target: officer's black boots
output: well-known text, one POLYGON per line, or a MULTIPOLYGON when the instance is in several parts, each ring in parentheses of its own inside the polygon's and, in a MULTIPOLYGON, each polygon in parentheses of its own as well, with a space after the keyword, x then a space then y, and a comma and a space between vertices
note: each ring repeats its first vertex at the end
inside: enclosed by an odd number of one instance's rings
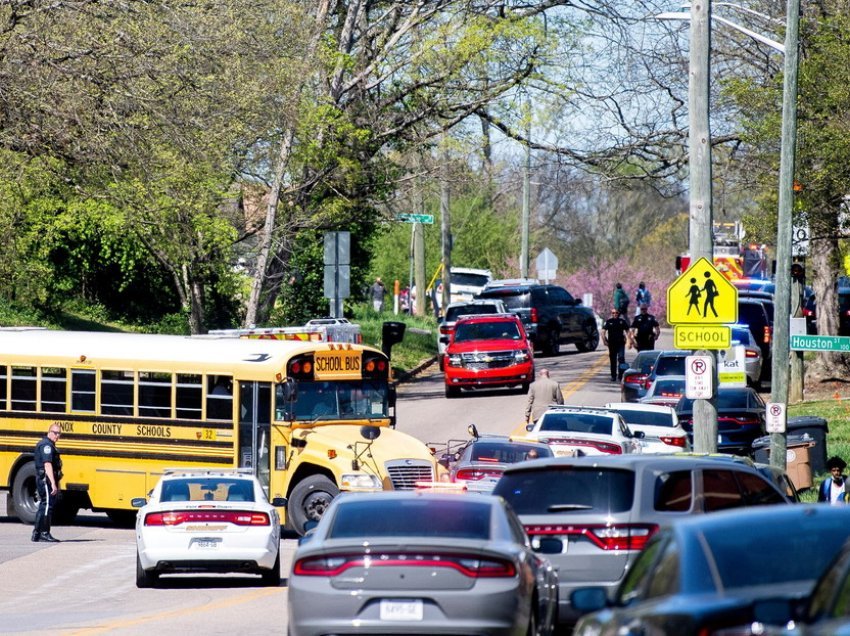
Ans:
POLYGON ((37 542, 41 540, 41 534, 38 530, 34 530, 31 537, 31 541, 33 542, 37 542))
POLYGON ((46 542, 60 542, 60 540, 59 540, 54 537, 48 532, 42 532, 40 536, 40 540, 46 542))

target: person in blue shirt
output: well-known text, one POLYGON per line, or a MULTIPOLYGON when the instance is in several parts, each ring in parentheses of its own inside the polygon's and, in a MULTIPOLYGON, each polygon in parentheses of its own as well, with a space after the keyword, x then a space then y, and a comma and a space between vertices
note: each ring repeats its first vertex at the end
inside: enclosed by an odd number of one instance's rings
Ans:
POLYGON ((845 461, 839 457, 833 456, 827 460, 826 466, 830 473, 830 477, 826 478, 820 485, 818 493, 818 502, 829 503, 833 505, 838 505, 845 502, 847 479, 843 473, 847 465, 845 461))

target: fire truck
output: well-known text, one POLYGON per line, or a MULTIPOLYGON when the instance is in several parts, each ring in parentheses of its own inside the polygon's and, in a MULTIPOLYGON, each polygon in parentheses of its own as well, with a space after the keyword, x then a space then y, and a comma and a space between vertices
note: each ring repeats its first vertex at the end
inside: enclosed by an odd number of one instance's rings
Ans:
MULTIPOLYGON (((713 228, 713 263, 717 270, 731 281, 744 278, 749 279, 770 279, 769 259, 764 245, 752 244, 747 244, 742 241, 744 234, 743 228, 740 222, 715 222, 713 228)), ((684 254, 676 257, 676 266, 677 274, 681 274, 690 266, 691 258, 689 254, 684 254)))
POLYGON ((310 320, 304 326, 287 327, 264 327, 212 330, 208 333, 212 336, 228 336, 253 339, 268 339, 302 341, 362 344, 362 337, 360 325, 352 323, 345 318, 325 318, 310 320))

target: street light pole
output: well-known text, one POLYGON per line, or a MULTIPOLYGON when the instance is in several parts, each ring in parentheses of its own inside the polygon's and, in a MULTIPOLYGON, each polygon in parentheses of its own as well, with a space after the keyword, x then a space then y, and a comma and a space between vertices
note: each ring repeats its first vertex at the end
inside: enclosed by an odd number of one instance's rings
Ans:
MULTIPOLYGON (((775 312, 772 365, 771 401, 787 405, 790 343, 789 332, 791 277, 792 216, 797 120, 797 93, 799 18, 800 0, 787 0, 782 116, 776 255, 776 275, 775 312)), ((772 433, 770 458, 771 464, 785 470, 787 442, 785 433, 772 433)))

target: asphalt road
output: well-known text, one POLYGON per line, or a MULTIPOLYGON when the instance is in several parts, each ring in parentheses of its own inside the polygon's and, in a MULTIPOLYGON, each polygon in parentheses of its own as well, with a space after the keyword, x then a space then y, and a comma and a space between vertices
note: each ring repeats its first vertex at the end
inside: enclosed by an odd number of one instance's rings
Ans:
MULTIPOLYGON (((0 634, 103 634, 138 635, 269 633, 281 634, 286 632, 286 580, 296 543, 292 538, 282 541, 282 568, 284 580, 279 588, 262 588, 258 578, 222 575, 201 577, 180 576, 164 578, 164 587, 140 590, 135 587, 135 542, 133 529, 115 528, 103 515, 82 513, 73 525, 53 528, 62 544, 30 543, 31 528, 6 517, 0 517, 0 634)), ((435 364, 399 389, 398 428, 426 441, 445 441, 450 438, 465 439, 467 425, 474 422, 481 433, 506 434, 523 424, 526 396, 518 392, 484 391, 448 401, 444 396, 442 377, 435 364)), ((561 383, 567 404, 597 405, 620 399, 617 385, 610 382, 607 367, 607 353, 601 346, 596 352, 578 353, 573 346, 565 346, 561 356, 537 359, 561 383)), ((665 332, 661 345, 670 346, 671 334, 665 332)), ((0 510, 5 511, 5 493, 0 498, 0 510)))

